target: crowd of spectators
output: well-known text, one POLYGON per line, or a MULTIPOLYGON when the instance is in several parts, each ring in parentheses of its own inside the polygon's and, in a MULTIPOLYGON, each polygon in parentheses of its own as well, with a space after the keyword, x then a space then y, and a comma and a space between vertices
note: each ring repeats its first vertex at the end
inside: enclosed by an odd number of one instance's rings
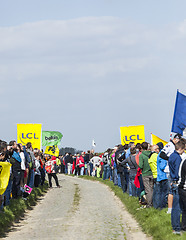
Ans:
POLYGON ((3 195, 0 195, 0 209, 2 210, 4 206, 9 205, 11 198, 15 199, 19 197, 23 197, 26 196, 25 191, 25 185, 31 187, 29 188, 37 187, 44 184, 45 178, 45 170, 44 166, 46 160, 45 160, 42 152, 38 149, 32 149, 32 145, 29 141, 24 147, 22 144, 17 144, 15 140, 9 142, 9 145, 7 142, 0 140, 0 162, 7 162, 11 163, 10 175, 7 187, 3 195))
POLYGON ((171 220, 173 232, 175 234, 180 234, 181 232, 186 230, 186 155, 186 139, 182 138, 180 134, 176 134, 170 142, 164 146, 162 142, 152 145, 146 142, 134 144, 134 142, 130 142, 129 144, 115 146, 113 149, 108 149, 104 153, 98 154, 93 151, 82 152, 82 154, 72 155, 66 152, 65 156, 60 156, 61 162, 60 168, 61 173, 80 175, 85 175, 103 178, 103 180, 108 179, 112 181, 116 185, 122 189, 123 193, 127 193, 131 196, 138 197, 142 208, 149 208, 153 207, 160 210, 168 207, 167 214, 171 214, 171 220), (180 224, 180 216, 182 212, 182 224, 180 224))
POLYGON ((79 176, 86 175, 101 178, 104 180, 108 179, 122 189, 123 193, 127 193, 131 196, 138 197, 142 208, 149 208, 153 207, 160 210, 168 207, 167 213, 171 215, 172 230, 174 234, 180 234, 181 231, 186 231, 186 152, 186 139, 182 138, 180 134, 176 134, 172 140, 164 146, 162 142, 152 145, 146 142, 134 144, 134 141, 124 145, 118 145, 113 148, 109 148, 103 153, 95 153, 93 150, 74 155, 67 153, 63 156, 56 157, 43 154, 39 149, 33 149, 31 143, 27 143, 25 147, 13 140, 8 144, 4 141, 0 140, 0 161, 12 163, 9 181, 7 188, 3 195, 0 195, 0 205, 2 210, 4 206, 8 205, 11 198, 15 199, 19 197, 24 197, 24 188, 25 184, 32 188, 44 184, 46 172, 48 175, 49 187, 52 188, 52 178, 54 178, 57 187, 60 187, 58 180, 57 173, 71 174, 79 176), (180 216, 182 212, 182 225, 180 222, 180 216))

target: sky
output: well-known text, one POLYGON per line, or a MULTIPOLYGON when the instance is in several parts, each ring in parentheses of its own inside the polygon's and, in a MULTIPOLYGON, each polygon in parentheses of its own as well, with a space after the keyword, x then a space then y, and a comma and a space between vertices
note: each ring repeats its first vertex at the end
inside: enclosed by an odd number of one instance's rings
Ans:
POLYGON ((182 0, 178 1, 168 0, 161 1, 143 0, 128 1, 124 0, 71 0, 67 1, 59 0, 44 0, 36 1, 10 0, 4 1, 0 0, 0 81, 1 139, 9 141, 16 138, 16 123, 42 123, 43 130, 50 131, 60 131, 64 135, 60 146, 86 150, 91 148, 92 138, 96 143, 96 151, 103 151, 120 143, 120 126, 145 125, 146 140, 150 141, 150 132, 168 141, 170 135, 177 89, 186 95, 186 12, 186 2, 182 0))

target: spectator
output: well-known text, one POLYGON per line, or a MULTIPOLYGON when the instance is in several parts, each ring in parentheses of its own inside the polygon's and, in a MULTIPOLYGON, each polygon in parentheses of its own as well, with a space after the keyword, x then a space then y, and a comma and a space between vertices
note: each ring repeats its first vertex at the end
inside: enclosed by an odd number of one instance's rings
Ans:
POLYGON ((170 171, 171 183, 171 187, 173 195, 173 202, 171 214, 171 222, 174 235, 175 234, 180 234, 181 227, 180 224, 180 217, 181 211, 179 201, 178 186, 179 174, 179 170, 180 164, 182 160, 180 156, 182 154, 183 154, 185 148, 185 144, 181 141, 180 141, 175 144, 175 148, 174 152, 170 155, 168 162, 170 171))
POLYGON ((128 163, 129 171, 129 194, 130 196, 134 196, 136 197, 138 195, 136 186, 134 184, 134 180, 137 173, 138 166, 135 159, 136 154, 136 150, 135 147, 131 147, 130 150, 130 154, 128 158, 122 161, 121 165, 126 166, 127 166, 128 163))
POLYGON ((139 166, 142 171, 142 177, 145 190, 147 201, 147 207, 151 207, 152 205, 153 187, 153 179, 152 172, 149 165, 148 160, 151 153, 151 151, 147 150, 148 148, 148 144, 147 142, 143 142, 141 146, 142 146, 142 152, 140 156, 139 157, 139 166))

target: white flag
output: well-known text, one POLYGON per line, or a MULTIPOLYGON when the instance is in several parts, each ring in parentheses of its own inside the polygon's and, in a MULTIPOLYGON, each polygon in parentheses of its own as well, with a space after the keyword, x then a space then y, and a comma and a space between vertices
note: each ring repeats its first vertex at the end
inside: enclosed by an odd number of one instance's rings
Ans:
POLYGON ((94 140, 92 140, 92 147, 96 147, 96 144, 94 140))

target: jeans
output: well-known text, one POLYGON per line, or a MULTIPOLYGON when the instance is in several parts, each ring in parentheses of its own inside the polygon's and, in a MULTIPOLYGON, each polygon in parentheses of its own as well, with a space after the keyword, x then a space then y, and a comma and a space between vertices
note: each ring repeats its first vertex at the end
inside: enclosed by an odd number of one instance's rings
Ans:
POLYGON ((168 196, 169 188, 169 184, 167 179, 163 180, 159 182, 157 182, 154 184, 153 195, 153 205, 155 209, 159 208, 161 209, 166 208, 168 196))
POLYGON ((118 186, 121 187, 122 187, 121 182, 121 176, 119 176, 123 173, 117 173, 118 179, 118 186))
POLYGON ((12 189, 12 181, 10 178, 9 181, 8 185, 4 194, 5 198, 5 205, 9 205, 10 200, 10 196, 12 189))
POLYGON ((104 167, 103 180, 108 179, 110 176, 110 165, 109 164, 105 164, 104 167))
POLYGON ((90 176, 92 176, 93 168, 93 163, 89 162, 90 170, 90 176))
POLYGON ((34 180, 35 176, 34 169, 30 169, 29 172, 29 181, 28 186, 32 188, 34 187, 34 180))
POLYGON ((128 169, 124 168, 122 175, 120 175, 121 179, 121 183, 123 191, 123 192, 127 192, 129 181, 129 173, 128 169))
POLYGON ((180 189, 177 191, 179 192, 180 206, 180 207, 182 211, 182 230, 186 231, 186 190, 180 189))
POLYGON ((117 168, 114 168, 113 173, 113 181, 114 185, 118 185, 118 181, 117 168))
POLYGON ((81 167, 80 174, 81 176, 84 175, 84 167, 81 167))
POLYGON ((65 174, 68 174, 68 170, 67 163, 65 163, 65 174))
POLYGON ((173 230, 178 231, 182 230, 181 229, 180 224, 180 217, 181 211, 179 202, 179 198, 178 187, 177 185, 172 183, 172 186, 171 186, 173 194, 173 203, 171 215, 171 222, 173 230))
POLYGON ((138 190, 134 184, 134 180, 136 175, 135 173, 129 173, 129 195, 131 196, 135 196, 136 198, 138 194, 138 190))
POLYGON ((110 181, 112 181, 113 177, 113 169, 110 169, 110 181))

